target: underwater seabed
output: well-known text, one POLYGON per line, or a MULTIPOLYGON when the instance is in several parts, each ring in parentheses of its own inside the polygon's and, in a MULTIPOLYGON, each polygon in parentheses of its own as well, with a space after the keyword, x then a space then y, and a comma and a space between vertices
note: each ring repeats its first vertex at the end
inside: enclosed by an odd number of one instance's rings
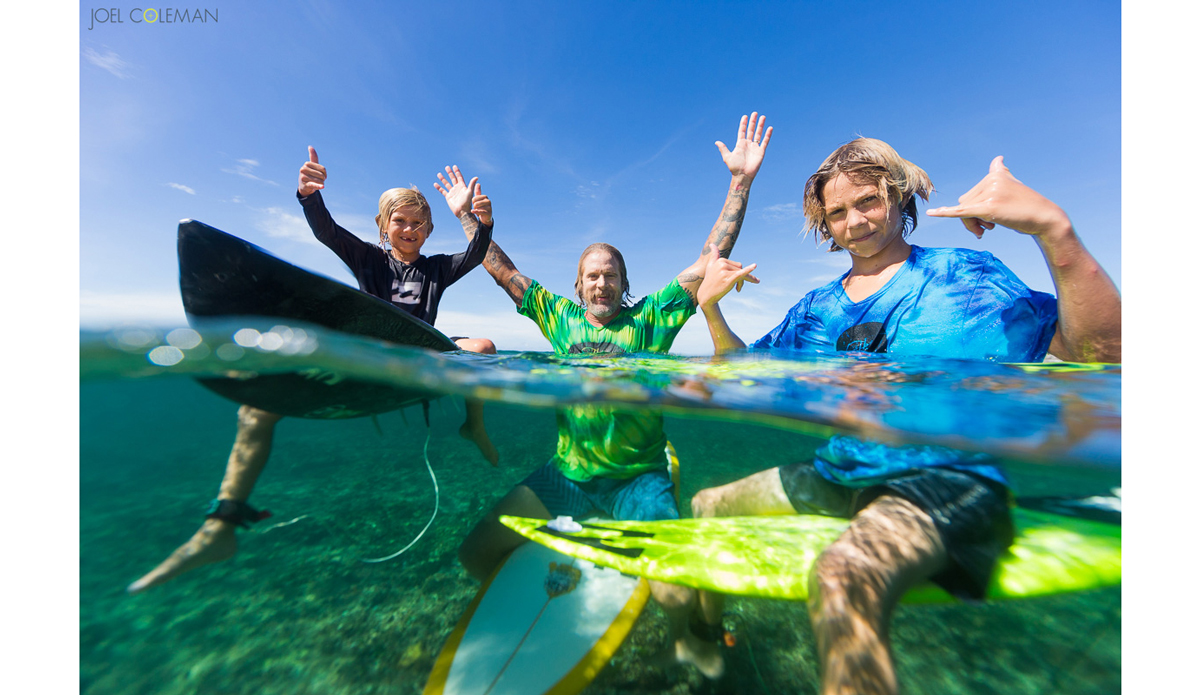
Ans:
MULTIPOLYGON (((440 510, 425 536, 398 559, 376 565, 361 562, 402 548, 424 528, 434 510, 434 491, 421 454, 427 432, 420 406, 371 418, 332 421, 284 419, 276 429, 273 455, 250 501, 275 513, 255 531, 239 532, 239 555, 227 562, 204 568, 132 597, 123 588, 162 560, 200 525, 206 503, 216 493, 234 435, 236 406, 182 376, 147 379, 86 379, 81 383, 80 692, 91 694, 278 693, 420 693, 449 632, 478 587, 456 562, 457 547, 471 526, 514 484, 551 456, 556 438, 552 410, 488 403, 485 417, 502 463, 494 470, 456 433, 463 416, 461 397, 443 397, 431 405, 429 458, 440 487, 440 510)), ((892 624, 892 640, 902 689, 923 693, 1114 693, 1121 688, 1121 593, 1113 589, 1013 602, 899 607, 892 624)), ((815 693, 818 679, 811 630, 804 605, 735 597, 729 601, 727 622, 739 639, 728 653, 728 666, 743 693, 815 693)), ((682 499, 701 489, 812 454, 821 438, 759 425, 667 416, 667 431, 682 461, 682 499)), ((661 611, 651 603, 617 654, 586 693, 707 693, 713 689, 694 669, 655 669, 647 659, 664 645, 667 624, 661 611)))

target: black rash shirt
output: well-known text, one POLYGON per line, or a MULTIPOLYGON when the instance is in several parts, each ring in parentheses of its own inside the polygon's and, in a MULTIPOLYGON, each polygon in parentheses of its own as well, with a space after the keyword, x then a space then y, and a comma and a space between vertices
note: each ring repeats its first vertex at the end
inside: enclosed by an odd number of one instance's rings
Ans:
POLYGON ((383 299, 431 325, 435 323, 439 301, 445 289, 481 263, 491 242, 492 226, 480 224, 475 235, 464 252, 452 255, 421 256, 411 264, 401 262, 377 245, 365 242, 335 222, 325 206, 319 190, 308 196, 297 196, 309 225, 316 238, 336 253, 354 275, 362 291, 383 299))

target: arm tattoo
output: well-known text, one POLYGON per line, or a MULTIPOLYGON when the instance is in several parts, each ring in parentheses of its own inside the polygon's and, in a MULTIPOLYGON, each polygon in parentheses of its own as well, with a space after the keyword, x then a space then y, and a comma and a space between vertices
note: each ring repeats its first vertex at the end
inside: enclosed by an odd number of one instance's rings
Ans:
POLYGON ((533 281, 519 273, 510 259, 499 246, 492 241, 482 264, 499 286, 506 291, 515 302, 519 304, 533 281))
POLYGON ((479 228, 480 224, 477 218, 472 214, 468 212, 464 212, 459 218, 469 242, 474 240, 479 228))
POLYGON ((510 295, 515 301, 520 302, 531 285, 530 279, 518 273, 509 279, 507 288, 510 295))
POLYGON ((677 278, 681 285, 702 280, 703 278, 698 274, 684 271, 677 278))
POLYGON ((749 189, 740 187, 730 190, 720 216, 709 235, 701 255, 707 257, 709 244, 716 243, 719 255, 728 258, 737 239, 743 222, 748 199, 749 189))
POLYGON ((483 262, 486 270, 495 277, 498 274, 510 269, 516 271, 515 267, 502 249, 492 242, 489 246, 483 262))

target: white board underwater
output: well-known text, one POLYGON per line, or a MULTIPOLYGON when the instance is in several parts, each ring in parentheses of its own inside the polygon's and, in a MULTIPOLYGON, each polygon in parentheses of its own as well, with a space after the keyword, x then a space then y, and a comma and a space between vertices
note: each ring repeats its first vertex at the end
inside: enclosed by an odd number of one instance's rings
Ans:
POLYGON ((424 691, 425 695, 570 695, 583 689, 603 668, 629 632, 650 596, 648 581, 563 555, 536 543, 526 543, 515 549, 489 580, 483 584, 443 647, 424 691))

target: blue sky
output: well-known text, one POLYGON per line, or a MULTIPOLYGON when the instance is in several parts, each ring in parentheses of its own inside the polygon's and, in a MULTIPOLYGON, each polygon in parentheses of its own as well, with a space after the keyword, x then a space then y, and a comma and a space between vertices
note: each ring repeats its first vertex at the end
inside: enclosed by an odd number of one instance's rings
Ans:
MULTIPOLYGON (((950 204, 986 173, 990 159, 1001 153, 1016 176, 1065 207, 1089 248, 1121 285, 1121 7, 1115 2, 964 4, 826 3, 393 3, 265 2, 199 5, 218 14, 204 22, 136 23, 130 6, 117 6, 122 23, 106 8, 80 7, 80 321, 87 328, 129 321, 181 325, 174 232, 178 219, 192 217, 251 241, 294 263, 353 284, 340 260, 311 237, 293 193, 308 144, 315 146, 330 175, 324 196, 337 221, 367 239, 377 238, 372 216, 381 190, 414 183, 431 197, 436 228, 426 252, 458 252, 466 241, 434 188, 435 174, 449 163, 480 179, 496 210, 495 238, 523 272, 559 294, 571 294, 578 253, 590 242, 605 240, 624 251, 635 296, 657 290, 694 259, 721 206, 729 178, 713 141, 733 142, 739 116, 758 110, 775 129, 734 258, 758 264, 762 284, 724 302, 732 327, 748 340, 767 332, 803 293, 848 269, 845 254, 826 254, 801 235, 803 182, 831 150, 859 134, 884 139, 930 173, 938 192, 931 204, 950 204), (987 34, 1006 38, 981 44, 968 38, 987 34)), ((548 345, 480 267, 445 293, 437 327, 449 334, 491 337, 501 349, 548 350, 548 345)), ((991 250, 1036 289, 1054 289, 1035 243, 1005 229, 977 241, 955 221, 924 218, 912 241, 929 246, 956 245, 991 250)), ((694 319, 676 341, 677 353, 712 354, 705 326, 694 319)))

